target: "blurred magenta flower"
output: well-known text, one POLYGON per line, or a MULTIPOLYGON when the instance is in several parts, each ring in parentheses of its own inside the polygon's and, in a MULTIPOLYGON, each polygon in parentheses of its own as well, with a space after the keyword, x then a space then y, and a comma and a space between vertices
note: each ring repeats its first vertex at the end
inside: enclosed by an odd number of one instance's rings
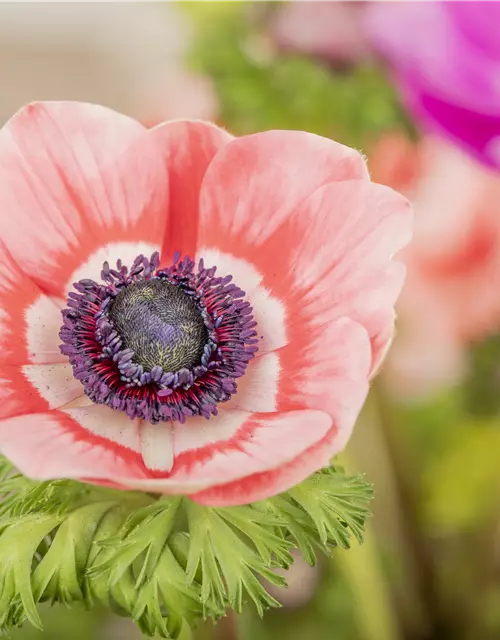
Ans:
POLYGON ((375 47, 390 61, 407 104, 414 116, 428 129, 445 136, 488 165, 500 168, 500 3, 476 1, 452 2, 375 2, 366 7, 365 24, 375 47))
POLYGON ((272 26, 272 32, 278 44, 282 49, 296 51, 316 56, 327 60, 333 64, 347 64, 365 56, 370 52, 370 46, 363 29, 361 17, 365 2, 344 2, 340 1, 326 2, 299 1, 286 3, 276 14, 272 26))
POLYGON ((459 149, 436 136, 425 137, 419 145, 410 142, 401 136, 390 136, 381 140, 370 157, 373 179, 402 191, 413 201, 415 212, 415 228, 413 242, 401 255, 407 267, 407 282, 398 304, 399 332, 386 367, 391 389, 408 396, 426 395, 451 385, 461 378, 465 369, 468 345, 500 330, 500 297, 494 283, 500 281, 500 220, 497 203, 500 199, 500 179, 497 174, 468 156, 459 149))

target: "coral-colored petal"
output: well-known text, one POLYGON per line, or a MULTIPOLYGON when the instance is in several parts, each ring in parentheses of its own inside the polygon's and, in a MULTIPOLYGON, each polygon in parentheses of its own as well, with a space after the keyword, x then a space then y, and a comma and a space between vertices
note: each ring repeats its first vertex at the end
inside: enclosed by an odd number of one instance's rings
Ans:
POLYGON ((226 145, 217 155, 208 169, 201 188, 200 222, 198 247, 216 247, 223 251, 244 257, 249 252, 239 250, 241 244, 247 247, 255 244, 260 244, 277 232, 281 224, 294 213, 298 206, 318 188, 329 182, 358 179, 367 181, 368 175, 362 155, 353 150, 323 137, 297 131, 269 131, 239 138, 226 145))
MULTIPOLYGON (((41 371, 46 365, 51 372, 66 367, 67 358, 60 353, 58 333, 62 321, 59 301, 50 298, 44 294, 31 278, 24 274, 16 264, 4 245, 0 242, 0 418, 5 418, 25 413, 48 410, 50 406, 44 394, 40 394, 39 389, 47 393, 48 380, 41 375, 41 371), (35 378, 38 384, 34 387, 35 378)), ((59 376, 56 386, 63 395, 74 391, 75 382, 81 388, 69 371, 68 375, 59 376)))
MULTIPOLYGON (((182 452, 177 451, 172 476, 177 480, 201 480, 211 485, 220 483, 221 479, 231 480, 278 467, 293 459, 312 443, 317 442, 327 433, 331 426, 331 419, 325 412, 312 410, 277 413, 251 414, 239 411, 221 412, 220 422, 230 421, 231 425, 238 425, 236 433, 228 440, 220 440, 208 448, 196 448, 188 449, 188 440, 184 439, 182 452)), ((175 446, 180 447, 179 437, 174 435, 175 446)))
POLYGON ((29 477, 42 480, 54 478, 101 479, 105 480, 116 477, 140 476, 144 477, 146 474, 136 453, 126 447, 107 440, 82 429, 72 416, 58 411, 20 416, 0 421, 0 450, 21 472, 29 477))
POLYGON ((282 466, 293 460, 305 449, 324 438, 331 428, 331 418, 322 411, 308 411, 256 414, 240 411, 221 411, 218 417, 209 421, 199 418, 193 418, 184 425, 176 425, 174 433, 174 465, 168 477, 160 478, 159 474, 147 480, 134 477, 113 479, 119 484, 132 488, 163 493, 183 493, 196 492, 218 485, 223 478, 229 482, 282 466))
POLYGON ((58 347, 59 341, 57 334, 62 321, 59 302, 46 296, 30 277, 23 273, 4 244, 0 240, 0 364, 21 365, 30 363, 63 362, 67 359, 60 354, 58 347))
POLYGON ((105 108, 85 103, 35 103, 23 109, 4 126, 0 133, 0 176, 3 187, 0 191, 0 234, 17 263, 47 292, 61 296, 68 277, 98 248, 111 242, 128 241, 158 242, 162 237, 168 213, 168 180, 162 152, 139 123, 105 108))
POLYGON ((162 249, 162 261, 168 264, 176 251, 193 257, 195 253, 198 227, 200 187, 208 167, 219 150, 234 138, 228 133, 212 124, 200 121, 175 121, 165 123, 150 130, 149 136, 153 137, 164 153, 168 170, 170 193, 170 215, 162 249))
MULTIPOLYGON (((305 449, 302 453, 292 460, 276 468, 246 476, 240 480, 226 484, 218 485, 190 495, 191 499, 201 504, 212 506, 230 506, 262 500, 287 490, 294 486, 319 469, 328 465, 332 457, 344 447, 345 441, 337 437, 337 427, 333 427, 322 439, 305 449)), ((351 420, 356 416, 351 416, 351 420)))
POLYGON ((266 277, 263 282, 277 298, 286 297, 289 318, 305 315, 317 326, 343 316, 351 318, 366 328, 372 340, 374 367, 378 365, 381 353, 385 351, 393 327, 393 307, 403 284, 404 268, 391 262, 392 256, 410 240, 412 219, 409 203, 401 196, 389 188, 367 182, 348 181, 328 185, 316 191, 274 237, 255 251, 266 277), (276 256, 281 268, 272 270, 270 264, 265 264, 270 254, 276 256))

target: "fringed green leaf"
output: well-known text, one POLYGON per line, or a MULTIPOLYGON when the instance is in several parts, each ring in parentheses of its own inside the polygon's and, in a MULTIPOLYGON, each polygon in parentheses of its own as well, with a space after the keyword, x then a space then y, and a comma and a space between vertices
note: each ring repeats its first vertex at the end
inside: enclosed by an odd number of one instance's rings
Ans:
POLYGON ((336 547, 349 548, 353 538, 361 542, 372 489, 360 476, 348 476, 340 469, 323 470, 288 492, 256 504, 227 508, 204 507, 182 497, 157 498, 142 493, 111 490, 70 481, 33 482, 14 472, 5 460, 0 460, 0 577, 0 627, 4 630, 29 622, 41 628, 37 604, 47 600, 68 605, 80 602, 89 608, 98 602, 120 615, 132 618, 145 635, 174 639, 185 637, 200 619, 210 617, 217 621, 230 608, 239 612, 245 602, 252 602, 261 616, 266 608, 279 606, 279 602, 266 591, 265 582, 286 587, 284 579, 273 571, 277 568, 288 568, 293 561, 291 550, 298 546, 308 563, 314 563, 317 548, 327 552, 336 547))

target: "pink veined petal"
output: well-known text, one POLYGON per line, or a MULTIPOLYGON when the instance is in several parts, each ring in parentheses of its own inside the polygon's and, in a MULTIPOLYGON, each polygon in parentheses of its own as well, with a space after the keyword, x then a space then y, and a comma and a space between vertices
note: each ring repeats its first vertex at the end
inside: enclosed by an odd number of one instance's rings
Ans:
POLYGON ((163 151, 167 167, 170 192, 170 213, 162 250, 162 259, 165 264, 169 264, 175 252, 194 257, 196 248, 198 225, 200 188, 208 167, 218 151, 234 138, 229 133, 210 123, 199 121, 180 120, 164 123, 150 130, 148 134, 163 151))
POLYGON ((137 122, 103 107, 81 103, 56 102, 32 104, 18 112, 0 131, 0 175, 3 187, 0 191, 0 235, 16 261, 47 292, 60 296, 66 283, 65 279, 99 247, 111 242, 126 241, 158 242, 164 230, 168 213, 168 183, 163 154, 144 128, 137 122))
MULTIPOLYGON (((49 406, 44 395, 40 393, 26 374, 25 368, 39 371, 47 362, 49 367, 65 367, 66 357, 60 354, 58 333, 61 322, 61 312, 57 301, 45 295, 29 276, 24 274, 16 264, 4 244, 0 241, 0 419, 31 412, 48 410, 49 406)), ((68 388, 67 375, 58 381, 58 388, 64 390, 68 388)), ((69 380, 76 382, 70 372, 69 380)), ((47 391, 45 382, 42 390, 47 391)))
MULTIPOLYGON (((0 421, 0 449, 18 469, 29 477, 38 479, 59 478, 70 478, 162 493, 185 493, 213 486, 222 478, 237 480, 247 475, 278 467, 294 459, 299 451, 322 438, 330 430, 331 422, 330 417, 319 411, 310 411, 268 414, 252 414, 245 412, 226 411, 220 420, 230 423, 224 426, 227 439, 209 442, 206 435, 203 449, 189 448, 194 445, 186 435, 176 442, 176 462, 171 474, 162 474, 147 469, 136 447, 142 447, 136 435, 126 435, 121 428, 118 436, 112 434, 100 416, 90 416, 93 408, 103 410, 107 407, 92 407, 65 411, 54 411, 15 417, 0 421), (24 446, 28 438, 31 447, 24 446), (232 429, 233 436, 227 436, 232 429)), ((126 416, 118 413, 116 418, 118 427, 126 416)), ((134 430, 133 423, 129 422, 128 429, 134 430)))
POLYGON ((362 406, 368 391, 368 383, 360 384, 341 385, 337 388, 339 395, 345 394, 344 398, 345 404, 343 417, 345 422, 334 424, 330 430, 321 439, 307 447, 297 457, 275 468, 247 476, 237 481, 218 485, 191 495, 191 499, 202 504, 216 506, 228 506, 263 500, 271 495, 283 492, 297 484, 319 469, 328 465, 332 457, 344 448, 358 414, 362 406))
MULTIPOLYGON (((49 407, 45 399, 41 397, 36 389, 23 374, 21 366, 12 364, 0 364, 0 420, 6 418, 26 414, 47 411, 49 407)), ((26 440, 23 445, 28 449, 32 446, 26 440)))
MULTIPOLYGON (((198 254, 215 247, 219 253, 232 255, 236 263, 245 261, 264 277, 260 283, 274 298, 286 306, 287 341, 295 339, 288 329, 291 316, 290 309, 304 306, 319 324, 344 316, 350 317, 367 328, 372 340, 374 355, 373 368, 378 365, 392 334, 393 306, 401 288, 404 274, 402 268, 389 266, 392 256, 410 240, 412 218, 408 202, 392 190, 362 178, 367 176, 363 158, 355 152, 315 136, 293 132, 269 132, 240 139, 229 144, 218 154, 209 168, 202 189, 198 254), (306 162, 313 148, 317 162, 306 162)), ((264 333, 267 327, 259 325, 259 331, 264 333)))
MULTIPOLYGON (((402 287, 404 278, 404 266, 391 261, 393 255, 408 242, 411 236, 412 214, 407 200, 387 187, 366 182, 347 181, 342 183, 332 183, 316 191, 297 211, 271 240, 255 250, 257 260, 263 264, 262 268, 266 276, 263 282, 276 296, 285 300, 291 319, 298 312, 311 318, 312 324, 319 325, 343 316, 351 318, 366 328, 372 342, 373 354, 373 369, 377 366, 391 336, 394 318, 393 308, 402 287), (277 256, 280 267, 272 270, 268 255, 277 256)), ((293 343, 294 333, 289 329, 289 340, 293 343)))
MULTIPOLYGON (((309 410, 262 414, 239 411, 221 411, 218 417, 202 424, 203 418, 193 418, 174 433, 174 465, 168 477, 153 476, 148 480, 126 477, 113 479, 119 484, 130 488, 163 493, 184 493, 195 492, 218 485, 224 479, 228 482, 285 465, 314 443, 320 441, 331 429, 331 418, 323 412, 309 410)), ((253 499, 250 495, 246 503, 253 499)))
POLYGON ((215 247, 224 252, 247 258, 252 246, 260 244, 277 232, 283 222, 293 214, 299 205, 318 188, 328 182, 359 179, 368 181, 368 174, 363 157, 357 152, 333 141, 316 135, 297 131, 269 131, 235 139, 224 147, 216 156, 207 171, 201 190, 200 214, 198 247, 215 247))
POLYGON ((63 362, 67 359, 60 354, 58 347, 59 340, 57 335, 61 321, 61 312, 57 302, 45 295, 29 276, 23 273, 2 241, 0 241, 0 364, 22 365, 32 362, 63 362))
POLYGON ((116 477, 147 476, 136 453, 127 448, 84 431, 72 417, 59 411, 43 412, 0 420, 0 451, 24 474, 34 479, 72 478, 93 480, 101 478, 106 480, 116 477))

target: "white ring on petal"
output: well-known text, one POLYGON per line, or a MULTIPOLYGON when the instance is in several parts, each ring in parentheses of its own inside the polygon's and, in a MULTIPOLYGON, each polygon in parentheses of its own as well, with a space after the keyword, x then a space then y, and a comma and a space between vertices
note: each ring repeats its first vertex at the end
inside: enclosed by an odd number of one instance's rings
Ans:
POLYGON ((93 404, 89 406, 75 408, 61 409, 66 413, 72 417, 82 428, 94 435, 105 439, 127 448, 138 453, 141 453, 140 437, 139 433, 140 427, 140 420, 131 420, 123 411, 115 411, 104 405, 93 404))
POLYGON ((217 275, 221 276, 232 275, 234 283, 244 291, 248 301, 252 304, 254 317, 258 324, 257 331, 260 342, 258 355, 279 349, 287 344, 286 325, 286 305, 262 285, 263 276, 253 264, 242 258, 225 253, 213 248, 202 248, 197 251, 197 258, 203 258, 206 267, 217 266, 217 275))
POLYGON ((48 363, 67 362, 67 357, 61 354, 59 347, 61 343, 59 332, 63 323, 61 309, 64 305, 64 301, 59 299, 41 295, 25 311, 27 351, 31 362, 41 364, 48 363))
POLYGON ((245 374, 237 380, 238 390, 224 406, 224 410, 241 409, 256 412, 277 412, 277 402, 279 378, 281 370, 280 360, 277 352, 272 352, 252 360, 248 364, 245 374))
POLYGON ((189 418, 184 425, 177 423, 173 423, 172 430, 173 428, 174 448, 175 456, 187 451, 197 450, 210 445, 229 440, 234 436, 249 417, 249 413, 244 411, 227 410, 221 409, 217 417, 213 417, 208 420, 198 416, 189 418))
POLYGON ((254 265, 244 259, 222 252, 215 248, 202 247, 197 250, 197 263, 200 258, 204 259, 205 268, 217 267, 217 271, 216 275, 223 277, 229 275, 233 275, 233 282, 247 294, 255 289, 263 281, 263 276, 254 265))
POLYGON ((51 409, 58 408, 70 402, 83 394, 83 385, 73 375, 73 371, 70 363, 58 363, 56 364, 39 364, 25 365, 21 367, 22 372, 29 382, 38 392, 43 399, 47 401, 51 409))
POLYGON ((172 468, 174 461, 174 449, 172 428, 169 422, 164 422, 157 424, 152 424, 146 421, 142 421, 140 429, 140 433, 141 453, 145 466, 149 469, 156 471, 169 472, 172 468))
POLYGON ((107 260, 112 268, 114 268, 118 259, 121 259, 124 265, 130 268, 134 260, 139 254, 143 254, 149 258, 153 252, 160 251, 160 245, 144 242, 117 242, 115 243, 109 243, 101 247, 91 254, 86 262, 81 264, 71 275, 68 279, 66 287, 66 292, 73 291, 73 283, 83 279, 92 279, 97 282, 101 282, 101 274, 103 263, 107 260))
POLYGON ((258 324, 256 328, 259 340, 259 349, 257 356, 274 351, 288 344, 286 328, 286 308, 283 302, 275 297, 264 287, 260 285, 248 294, 247 298, 253 307, 254 317, 258 324))

